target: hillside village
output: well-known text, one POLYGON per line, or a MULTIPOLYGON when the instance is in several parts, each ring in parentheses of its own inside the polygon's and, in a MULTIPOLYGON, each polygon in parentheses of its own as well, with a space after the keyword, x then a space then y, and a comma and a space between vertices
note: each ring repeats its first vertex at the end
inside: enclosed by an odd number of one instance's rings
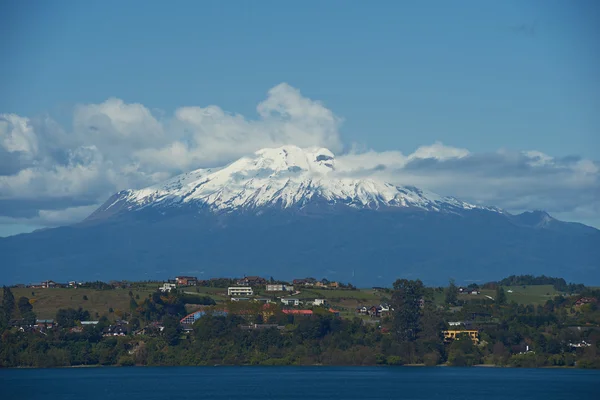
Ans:
MULTIPOLYGON (((498 329, 502 329, 505 311, 543 316, 548 322, 555 321, 553 308, 566 309, 570 326, 563 332, 570 332, 559 345, 564 363, 566 355, 586 352, 588 348, 596 348, 600 342, 600 314, 598 310, 598 293, 579 286, 554 285, 562 289, 578 290, 589 295, 561 292, 551 285, 516 285, 504 287, 495 282, 483 285, 456 286, 452 281, 448 288, 421 288, 416 292, 421 293, 410 306, 399 297, 403 291, 397 282, 423 285, 417 281, 397 281, 393 288, 377 287, 359 290, 350 284, 308 277, 289 282, 255 276, 239 278, 215 278, 204 280, 191 276, 178 276, 163 282, 69 282, 61 284, 48 280, 38 284, 18 285, 4 289, 5 303, 11 303, 6 298, 9 289, 13 298, 14 308, 6 322, 6 329, 33 339, 67 334, 82 335, 97 334, 104 338, 125 338, 138 344, 152 338, 173 344, 196 337, 199 324, 221 318, 225 321, 235 321, 231 327, 246 332, 276 331, 294 336, 303 325, 337 320, 360 324, 365 333, 395 337, 398 331, 397 317, 412 307, 414 315, 435 315, 435 321, 427 330, 432 340, 439 340, 436 360, 445 359, 454 342, 467 339, 480 354, 485 347, 491 349, 490 357, 497 352, 496 345, 489 347, 498 329), (107 308, 103 310, 99 303, 100 297, 107 308)), ((534 357, 537 339, 524 336, 506 343, 502 352, 506 357, 534 357)))

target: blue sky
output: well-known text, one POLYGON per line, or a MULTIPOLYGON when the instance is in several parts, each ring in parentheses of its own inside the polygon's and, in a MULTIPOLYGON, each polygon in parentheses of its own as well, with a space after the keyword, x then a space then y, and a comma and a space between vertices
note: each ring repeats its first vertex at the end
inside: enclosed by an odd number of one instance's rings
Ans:
MULTIPOLYGON (((256 105, 265 100, 268 91, 283 82, 300 91, 303 98, 317 100, 342 121, 337 127, 341 154, 355 148, 377 152, 398 151, 409 155, 422 146, 438 142, 479 155, 534 150, 564 163, 589 160, 588 170, 595 174, 586 188, 586 201, 548 208, 559 215, 600 226, 600 205, 586 203, 598 188, 597 168, 600 157, 600 33, 600 4, 596 1, 385 1, 372 4, 355 1, 299 2, 259 1, 199 2, 195 1, 157 2, 86 2, 65 0, 57 2, 36 1, 4 2, 0 6, 0 89, 0 112, 26 118, 35 128, 36 154, 23 161, 25 150, 20 149, 19 166, 9 166, 6 177, 28 168, 59 168, 61 151, 101 145, 84 140, 70 147, 65 141, 53 141, 61 130, 66 138, 78 136, 74 113, 81 105, 102 104, 111 98, 142 105, 163 125, 183 106, 215 106, 250 120, 260 119, 256 105), (53 145, 40 145, 46 139, 53 145)), ((152 182, 146 179, 109 184, 86 181, 78 194, 71 190, 60 205, 37 203, 31 199, 45 197, 34 188, 42 178, 29 180, 26 188, 7 180, 0 184, 0 207, 15 208, 8 203, 22 200, 24 188, 32 209, 18 215, 0 211, 0 236, 34 228, 71 221, 67 218, 32 217, 32 210, 57 211, 98 205, 107 193, 129 184, 138 186, 152 182)), ((170 168, 143 172, 162 176, 178 172, 170 168)), ((6 150, 5 160, 17 160, 15 147, 6 150)), ((477 190, 456 194, 477 199, 477 190)), ((531 208, 534 202, 508 208, 531 208)), ((188 166, 201 167, 202 159, 188 166)))

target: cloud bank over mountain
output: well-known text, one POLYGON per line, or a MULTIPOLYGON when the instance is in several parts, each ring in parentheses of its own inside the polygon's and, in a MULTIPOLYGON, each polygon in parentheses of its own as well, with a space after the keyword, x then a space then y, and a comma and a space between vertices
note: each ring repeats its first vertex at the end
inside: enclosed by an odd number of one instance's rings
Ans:
POLYGON ((600 226, 600 162, 575 156, 558 158, 534 150, 518 151, 499 150, 491 153, 475 153, 439 143, 425 144, 410 154, 394 151, 379 152, 364 148, 362 144, 345 143, 341 129, 343 119, 320 102, 304 97, 298 89, 282 83, 269 90, 266 99, 256 106, 257 116, 250 117, 228 112, 215 105, 182 107, 169 114, 153 112, 143 105, 112 98, 100 104, 79 105, 74 109, 71 127, 61 126, 49 116, 28 117, 11 114, 0 114, 0 224, 29 224, 43 226, 54 226, 76 222, 84 218, 112 194, 126 188, 140 188, 157 183, 177 174, 198 168, 220 166, 260 149, 290 144, 302 147, 326 147, 336 154, 336 174, 357 177, 371 176, 397 184, 412 185, 479 204, 493 205, 512 211, 543 209, 560 218, 600 226))

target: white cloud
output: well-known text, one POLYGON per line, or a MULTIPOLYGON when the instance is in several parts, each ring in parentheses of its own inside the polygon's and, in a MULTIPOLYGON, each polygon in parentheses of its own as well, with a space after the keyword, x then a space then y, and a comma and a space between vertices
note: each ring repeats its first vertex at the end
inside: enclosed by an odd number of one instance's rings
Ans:
POLYGON ((28 119, 14 114, 4 114, 0 116, 0 141, 4 149, 9 152, 19 152, 26 153, 30 155, 36 155, 38 148, 37 139, 28 119))
POLYGON ((326 147, 338 154, 336 165, 338 173, 353 176, 371 176, 398 184, 413 185, 478 203, 494 205, 513 210, 540 208, 560 216, 580 220, 600 220, 600 167, 597 162, 575 158, 556 158, 537 151, 513 152, 503 150, 487 154, 471 153, 468 149, 452 147, 438 142, 420 147, 410 154, 394 151, 353 150, 340 155, 344 145, 339 131, 342 120, 320 102, 306 98, 296 89, 284 83, 268 91, 266 99, 257 105, 257 118, 253 119, 225 111, 216 105, 182 107, 171 113, 153 112, 141 104, 129 104, 113 97, 100 104, 79 105, 74 110, 72 130, 65 129, 49 118, 29 118, 12 114, 0 114, 0 224, 12 223, 50 226, 78 221, 115 192, 127 188, 138 188, 159 182, 179 173, 197 168, 221 165, 262 148, 292 144, 303 147, 326 147))
POLYGON ((428 146, 423 146, 419 147, 416 151, 409 156, 409 159, 429 159, 444 160, 456 158, 462 158, 467 156, 470 154, 468 150, 460 148, 451 147, 443 145, 441 142, 436 142, 432 145, 428 146))
POLYGON ((339 173, 373 177, 401 185, 413 185, 445 195, 449 195, 478 204, 497 206, 515 212, 534 209, 543 209, 562 218, 596 224, 600 221, 600 170, 597 162, 575 158, 556 158, 536 151, 512 152, 501 150, 495 153, 476 154, 437 143, 433 146, 423 147, 406 156, 399 152, 380 152, 368 151, 360 153, 353 153, 340 157, 336 165, 342 166, 339 173))

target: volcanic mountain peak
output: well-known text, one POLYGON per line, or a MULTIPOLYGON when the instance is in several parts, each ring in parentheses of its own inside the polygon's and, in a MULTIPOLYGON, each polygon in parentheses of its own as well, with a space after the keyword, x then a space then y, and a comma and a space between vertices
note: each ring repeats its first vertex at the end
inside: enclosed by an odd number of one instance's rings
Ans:
POLYGON ((314 201, 321 201, 331 205, 340 205, 355 208, 378 209, 384 207, 406 207, 434 211, 449 211, 482 208, 450 197, 444 197, 409 186, 400 186, 370 178, 356 179, 336 171, 334 154, 326 148, 302 148, 294 146, 284 146, 279 148, 268 148, 257 151, 253 156, 241 158, 225 167, 212 169, 200 169, 177 176, 161 184, 138 190, 123 191, 112 197, 99 211, 106 211, 117 206, 121 210, 134 210, 150 207, 180 207, 194 204, 215 211, 230 211, 240 209, 253 209, 269 206, 287 208, 295 206, 300 208, 314 201))

